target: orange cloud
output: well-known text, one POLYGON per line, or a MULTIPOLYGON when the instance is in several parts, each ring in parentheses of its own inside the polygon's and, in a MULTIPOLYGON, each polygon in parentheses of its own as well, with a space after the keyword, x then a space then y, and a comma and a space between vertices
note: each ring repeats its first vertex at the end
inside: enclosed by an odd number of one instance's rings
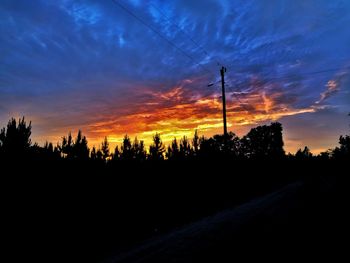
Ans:
MULTIPOLYGON (((106 116, 105 120, 89 124, 85 130, 92 144, 96 144, 100 142, 104 136, 108 136, 109 140, 114 144, 120 143, 123 137, 127 132, 130 137, 138 136, 139 139, 144 140, 146 144, 150 144, 153 136, 156 132, 160 133, 164 142, 168 143, 175 137, 187 136, 191 137, 196 129, 203 135, 209 136, 222 131, 222 107, 220 95, 215 93, 209 96, 203 97, 188 90, 180 85, 173 88, 165 92, 160 92, 144 91, 144 96, 148 98, 137 109, 137 111, 121 116, 106 116)), ((231 130, 236 131, 241 127, 249 125, 257 125, 261 122, 268 121, 274 121, 286 116, 317 111, 315 107, 297 109, 292 107, 290 103, 284 101, 284 93, 280 91, 263 91, 265 90, 236 94, 232 92, 228 92, 227 97, 227 112, 228 126, 231 130)), ((138 96, 143 97, 142 93, 138 96)))

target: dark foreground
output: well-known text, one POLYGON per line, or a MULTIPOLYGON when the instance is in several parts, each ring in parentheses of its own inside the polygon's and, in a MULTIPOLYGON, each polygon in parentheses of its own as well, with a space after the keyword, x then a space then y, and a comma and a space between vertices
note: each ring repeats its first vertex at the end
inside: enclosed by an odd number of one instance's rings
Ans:
POLYGON ((2 223, 3 249, 13 262, 157 262, 223 262, 254 257, 284 259, 292 257, 303 260, 329 257, 334 260, 346 254, 348 243, 348 183, 346 179, 348 164, 344 162, 314 162, 308 163, 286 162, 261 162, 223 163, 203 163, 121 164, 117 167, 102 167, 74 165, 65 163, 44 165, 40 164, 18 164, 3 175, 2 192, 3 196, 2 223))
MULTIPOLYGON (((296 182, 277 191, 251 201, 235 208, 228 209, 178 229, 166 235, 147 241, 125 253, 119 253, 103 262, 213 262, 225 262, 243 259, 247 260, 257 258, 279 259, 287 257, 301 257, 305 259, 309 256, 314 260, 318 257, 331 256, 334 260, 337 256, 340 260, 347 253, 346 238, 343 231, 331 217, 340 215, 335 214, 332 201, 323 200, 323 208, 319 208, 321 199, 331 198, 331 189, 323 185, 321 190, 323 197, 318 196, 311 198, 306 191, 316 191, 310 189, 302 182, 296 182), (334 255, 335 249, 339 250, 334 255)), ((327 182, 333 184, 332 180, 327 182)))

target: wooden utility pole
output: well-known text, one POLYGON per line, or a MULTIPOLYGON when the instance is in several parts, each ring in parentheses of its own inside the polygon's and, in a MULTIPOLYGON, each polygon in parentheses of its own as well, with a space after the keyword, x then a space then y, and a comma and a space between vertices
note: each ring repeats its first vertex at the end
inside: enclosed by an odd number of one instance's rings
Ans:
POLYGON ((223 119, 224 135, 225 141, 227 137, 227 130, 226 113, 226 106, 225 89, 225 82, 224 78, 225 76, 225 72, 227 71, 225 67, 222 67, 220 70, 221 75, 222 91, 222 95, 223 113, 223 119))

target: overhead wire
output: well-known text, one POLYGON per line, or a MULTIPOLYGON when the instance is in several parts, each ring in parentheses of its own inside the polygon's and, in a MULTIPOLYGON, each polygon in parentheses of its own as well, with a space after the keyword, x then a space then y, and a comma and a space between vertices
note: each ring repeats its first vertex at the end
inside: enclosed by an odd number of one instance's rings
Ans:
MULTIPOLYGON (((174 22, 172 22, 171 18, 169 18, 162 9, 159 8, 152 3, 149 5, 151 6, 155 9, 165 18, 167 22, 171 23, 173 25, 187 37, 191 42, 207 56, 210 57, 209 52, 201 45, 196 41, 193 38, 188 32, 183 29, 177 24, 174 22)), ((214 61, 219 65, 223 65, 217 60, 214 61)))
POLYGON ((128 8, 124 5, 120 3, 121 2, 117 0, 113 0, 111 1, 139 22, 149 29, 159 37, 165 41, 171 46, 181 53, 186 57, 189 59, 197 66, 197 65, 207 72, 207 73, 213 73, 201 64, 196 61, 194 57, 189 54, 184 50, 166 37, 160 32, 141 18, 128 8))
MULTIPOLYGON (((348 69, 350 69, 350 67, 339 67, 337 68, 333 68, 316 71, 303 73, 298 75, 278 77, 265 79, 262 81, 284 80, 285 78, 285 80, 303 77, 304 76, 310 76, 314 75, 327 73, 337 71, 348 69)), ((243 108, 248 111, 245 107, 245 103, 244 103, 240 100, 239 95, 234 92, 243 92, 242 89, 234 89, 236 90, 231 90, 231 95, 236 97, 239 102, 243 108)), ((230 86, 226 86, 224 87, 229 87, 230 89, 230 86)))
MULTIPOLYGON (((121 1, 115 0, 111 1, 118 6, 127 13, 131 16, 149 29, 159 37, 165 41, 171 46, 181 53, 193 62, 195 66, 199 66, 208 73, 213 73, 201 64, 197 62, 193 56, 189 54, 183 49, 172 41, 166 37, 160 32, 137 15, 124 5, 119 2, 121 1)), ((343 67, 339 68, 335 68, 317 71, 298 74, 293 75, 289 76, 284 76, 272 78, 262 79, 266 82, 277 80, 283 80, 294 79, 299 78, 304 76, 308 76, 326 73, 340 70, 345 69, 350 69, 350 67, 343 67)), ((180 26, 173 22, 171 20, 161 9, 157 7, 153 4, 150 5, 160 13, 160 14, 164 16, 166 20, 172 24, 186 36, 196 47, 202 51, 205 55, 210 57, 209 53, 183 29, 180 26)), ((241 104, 241 106, 245 107, 243 102, 242 102, 237 94, 232 93, 237 99, 241 104)), ((207 86, 212 86, 220 81, 217 81, 207 86)), ((220 62, 216 61, 218 65, 222 65, 220 62)), ((242 92, 242 90, 238 90, 238 92, 242 92)))

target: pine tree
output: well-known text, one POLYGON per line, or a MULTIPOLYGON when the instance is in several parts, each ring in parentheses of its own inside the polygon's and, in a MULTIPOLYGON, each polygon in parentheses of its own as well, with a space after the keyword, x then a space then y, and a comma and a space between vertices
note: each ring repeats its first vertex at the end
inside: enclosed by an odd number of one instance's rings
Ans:
POLYGON ((75 141, 73 146, 72 153, 74 159, 81 160, 88 160, 90 151, 88 147, 88 143, 86 137, 84 136, 82 136, 82 132, 79 130, 75 141))
POLYGON ((182 136, 184 137, 180 140, 180 158, 183 159, 188 159, 190 157, 191 153, 191 146, 189 142, 187 137, 186 136, 182 136))
POLYGON ((116 161, 120 160, 120 156, 121 154, 118 146, 118 144, 115 148, 114 152, 112 156, 112 160, 115 161, 116 161))
POLYGON ((134 156, 134 159, 138 161, 144 161, 146 158, 146 153, 144 144, 143 140, 140 141, 135 137, 132 148, 134 156))
POLYGON ((28 126, 24 118, 18 120, 18 126, 15 119, 13 117, 8 123, 6 129, 2 128, 0 132, 0 154, 2 154, 7 158, 13 158, 24 157, 29 154, 31 143, 31 138, 30 140, 31 132, 31 121, 28 126))
POLYGON ((60 147, 60 151, 62 154, 64 158, 71 159, 73 158, 73 141, 72 136, 70 131, 67 137, 64 136, 62 139, 62 143, 60 147))
POLYGON ((149 159, 155 161, 163 160, 164 158, 164 153, 165 149, 161 139, 160 134, 156 133, 153 137, 153 144, 150 146, 150 150, 149 159))
POLYGON ((121 159, 125 161, 128 161, 133 160, 134 156, 133 151, 133 149, 130 138, 127 136, 129 135, 125 135, 123 141, 121 148, 121 159))
POLYGON ((91 155, 90 156, 91 160, 96 160, 97 158, 97 154, 95 146, 94 145, 91 151, 91 155))
POLYGON ((171 146, 168 146, 167 153, 166 152, 166 157, 170 160, 177 160, 179 157, 179 148, 176 138, 174 138, 171 143, 171 146))
POLYGON ((198 155, 200 142, 199 139, 198 132, 199 131, 195 130, 194 136, 192 140, 192 146, 194 155, 196 156, 198 155))
POLYGON ((109 144, 108 139, 107 141, 107 137, 105 137, 104 140, 101 145, 101 150, 100 150, 102 154, 102 159, 106 162, 108 159, 110 155, 109 144))

